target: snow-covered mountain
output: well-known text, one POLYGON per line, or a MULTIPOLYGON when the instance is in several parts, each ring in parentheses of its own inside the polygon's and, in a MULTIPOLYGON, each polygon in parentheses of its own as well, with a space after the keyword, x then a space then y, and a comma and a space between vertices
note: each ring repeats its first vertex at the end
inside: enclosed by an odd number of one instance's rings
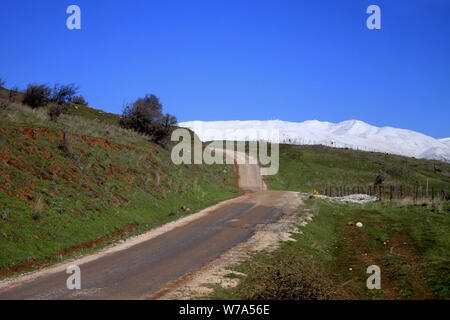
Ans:
POLYGON ((351 120, 338 123, 323 122, 315 120, 298 123, 278 120, 263 121, 194 121, 178 123, 180 127, 185 127, 194 131, 202 141, 225 140, 247 141, 264 140, 289 144, 318 144, 340 148, 350 148, 359 150, 383 152, 419 158, 434 159, 450 162, 450 138, 440 140, 414 131, 389 127, 377 127, 358 120, 351 120))
POLYGON ((450 145, 450 138, 442 138, 444 139, 440 139, 438 140, 448 145, 449 147, 450 145))

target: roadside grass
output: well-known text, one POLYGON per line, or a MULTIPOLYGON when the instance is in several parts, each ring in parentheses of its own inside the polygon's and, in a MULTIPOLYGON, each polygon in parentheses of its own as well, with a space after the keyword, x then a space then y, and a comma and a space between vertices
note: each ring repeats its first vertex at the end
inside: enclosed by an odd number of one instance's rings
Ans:
POLYGON ((232 165, 174 165, 170 159, 170 150, 150 142, 147 137, 121 128, 110 122, 66 114, 62 116, 55 122, 49 120, 45 108, 33 110, 16 102, 0 112, 0 279, 56 262, 63 259, 91 251, 117 240, 146 231, 242 193, 235 184, 235 173, 232 165))
POLYGON ((314 214, 314 218, 307 226, 300 228, 303 234, 294 234, 295 242, 284 242, 276 251, 259 253, 234 269, 247 275, 241 278, 239 286, 227 289, 217 286, 211 298, 216 299, 415 299, 450 299, 450 204, 418 206, 379 202, 366 205, 342 204, 315 199, 309 199, 299 210, 299 217, 310 211, 314 214), (369 276, 366 272, 369 265, 378 265, 381 269, 381 290, 368 290, 365 282, 369 276), (360 229, 353 225, 348 225, 349 221, 364 223, 360 229))
POLYGON ((409 187, 416 186, 422 191, 426 188, 427 178, 430 190, 433 186, 436 191, 446 190, 450 192, 450 164, 438 161, 412 158, 380 153, 358 151, 347 149, 340 149, 321 146, 306 146, 280 145, 280 159, 279 174, 271 176, 267 176, 266 180, 270 188, 276 190, 288 190, 306 192, 310 192, 314 189, 323 190, 327 187, 338 187, 343 186, 351 188, 356 187, 366 187, 374 184, 375 179, 380 172, 387 172, 386 185, 397 185, 404 184, 409 187))

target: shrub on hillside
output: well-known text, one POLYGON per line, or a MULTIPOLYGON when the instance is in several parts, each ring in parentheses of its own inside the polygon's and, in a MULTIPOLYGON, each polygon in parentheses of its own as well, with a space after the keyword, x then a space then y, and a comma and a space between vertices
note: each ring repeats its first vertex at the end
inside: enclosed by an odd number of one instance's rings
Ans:
POLYGON ((74 104, 86 106, 88 105, 88 103, 84 98, 82 95, 80 95, 72 97, 70 102, 74 103, 74 104))
POLYGON ((69 102, 73 99, 78 92, 79 88, 79 87, 75 86, 75 84, 64 85, 56 84, 53 89, 52 92, 51 96, 52 100, 56 102, 61 105, 61 104, 69 102))
POLYGON ((163 126, 167 128, 173 126, 177 124, 177 120, 175 116, 168 114, 167 114, 162 117, 162 121, 161 122, 163 126))
POLYGON ((52 104, 54 105, 51 105, 48 111, 48 114, 50 118, 50 120, 55 121, 60 117, 60 115, 64 113, 66 109, 64 105, 56 104, 52 104))
POLYGON ((6 83, 6 81, 2 78, 0 76, 0 87, 3 87, 6 83))
POLYGON ((156 123, 161 118, 162 114, 162 105, 159 100, 155 95, 151 94, 137 100, 134 103, 126 105, 123 111, 122 117, 120 121, 121 126, 128 129, 132 129, 138 132, 146 134, 148 133, 149 127, 152 123, 156 123))
POLYGON ((162 105, 159 100, 155 95, 151 94, 144 97, 145 98, 140 98, 133 103, 125 106, 120 123, 121 127, 134 130, 140 133, 148 135, 157 143, 164 144, 168 142, 168 138, 171 134, 172 126, 177 123, 176 117, 172 115, 162 113, 162 105))
POLYGON ((32 108, 38 108, 43 106, 47 104, 50 98, 52 91, 48 86, 44 84, 40 85, 33 84, 29 84, 24 94, 23 103, 31 107, 32 108))

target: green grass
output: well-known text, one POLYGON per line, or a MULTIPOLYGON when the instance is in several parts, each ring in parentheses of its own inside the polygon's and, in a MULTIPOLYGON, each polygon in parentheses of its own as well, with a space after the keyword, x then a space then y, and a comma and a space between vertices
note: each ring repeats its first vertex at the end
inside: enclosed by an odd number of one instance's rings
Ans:
POLYGON ((80 106, 75 113, 62 115, 56 122, 49 121, 46 107, 34 110, 16 103, 0 111, 0 277, 10 276, 14 273, 32 269, 41 265, 55 262, 72 255, 87 252, 124 237, 143 232, 241 193, 235 184, 234 166, 212 165, 174 165, 170 159, 170 150, 153 143, 145 136, 120 128, 110 114, 101 114, 90 108, 80 106), (61 150, 63 132, 67 132, 68 152, 61 150), (184 206, 190 210, 182 210, 184 206))
POLYGON ((342 149, 338 149, 320 146, 302 146, 280 145, 280 169, 277 175, 267 177, 267 182, 271 189, 310 192, 314 189, 321 191, 328 187, 339 187, 344 186, 349 188, 358 187, 366 188, 374 183, 375 179, 380 172, 387 172, 387 178, 384 184, 391 185, 405 184, 409 187, 417 186, 421 191, 425 189, 428 180, 430 191, 433 186, 438 191, 443 189, 450 191, 450 164, 437 161, 425 160, 385 154, 342 149), (439 170, 435 172, 435 166, 439 170))
POLYGON ((392 203, 374 203, 367 205, 354 205, 333 203, 323 200, 311 199, 298 211, 301 216, 305 211, 314 213, 314 220, 302 229, 303 234, 293 235, 297 242, 285 242, 274 252, 261 252, 246 262, 236 267, 236 271, 247 274, 236 288, 226 289, 217 286, 212 298, 218 299, 409 299, 450 298, 450 207, 448 203, 436 206, 404 206, 392 203), (382 290, 369 290, 366 286, 367 277, 366 268, 373 264, 380 266, 382 290), (348 225, 348 221, 363 222, 363 229, 348 225))

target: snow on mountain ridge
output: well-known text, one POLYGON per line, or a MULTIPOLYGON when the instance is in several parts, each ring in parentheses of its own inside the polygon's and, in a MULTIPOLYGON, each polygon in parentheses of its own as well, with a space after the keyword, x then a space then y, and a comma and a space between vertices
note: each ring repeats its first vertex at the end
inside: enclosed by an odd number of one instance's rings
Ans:
MULTIPOLYGON (((450 162, 450 138, 439 140, 411 130, 388 127, 377 127, 358 120, 349 120, 338 123, 324 122, 316 120, 309 120, 301 123, 278 120, 271 120, 265 121, 253 120, 245 121, 236 120, 232 121, 200 121, 182 122, 178 126, 189 128, 195 132, 202 141, 223 140, 247 140, 252 141, 259 140, 258 133, 270 130, 278 130, 281 143, 294 144, 320 144, 335 147, 344 147, 368 151, 384 152, 419 158, 435 159, 450 162)), ((267 140, 271 141, 270 136, 267 140)))
POLYGON ((439 141, 444 143, 450 146, 450 137, 448 138, 439 139, 439 141))

